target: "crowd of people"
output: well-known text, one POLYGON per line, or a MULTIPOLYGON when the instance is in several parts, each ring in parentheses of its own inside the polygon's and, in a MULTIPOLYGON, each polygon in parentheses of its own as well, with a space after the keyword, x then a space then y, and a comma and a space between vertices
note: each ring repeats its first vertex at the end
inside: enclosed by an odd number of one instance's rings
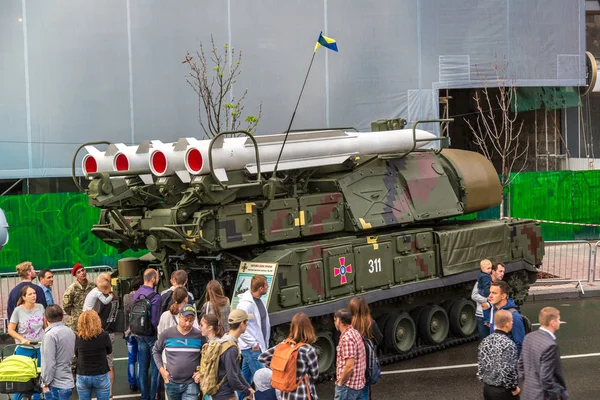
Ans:
MULTIPOLYGON (((250 290, 242 295, 236 309, 232 310, 220 284, 216 281, 208 282, 205 301, 198 311, 195 306, 192 295, 186 291, 187 277, 184 271, 174 271, 171 281, 172 287, 161 294, 160 300, 154 289, 158 276, 156 270, 148 269, 141 280, 135 279, 132 284, 132 292, 124 297, 125 321, 134 311, 135 300, 146 299, 151 323, 154 328, 150 335, 140 335, 131 325, 126 327, 125 336, 128 344, 129 358, 128 378, 131 390, 140 389, 142 400, 160 399, 162 384, 166 395, 170 400, 196 400, 200 393, 213 400, 228 400, 237 398, 276 399, 319 399, 315 386, 319 373, 317 352, 313 346, 317 339, 314 328, 306 313, 297 313, 291 321, 289 335, 284 343, 270 347, 270 324, 268 312, 262 298, 269 290, 266 276, 255 275, 250 282, 250 290), (135 361, 138 360, 139 376, 135 375, 135 361), (291 367, 287 362, 293 359, 291 367)), ((350 300, 349 309, 337 310, 334 318, 335 326, 340 333, 336 380, 336 399, 369 399, 369 388, 366 381, 367 362, 364 339, 382 340, 382 336, 371 317, 367 302, 359 296, 350 300)))
MULTIPOLYGON (((140 391, 142 400, 159 400, 165 397, 171 400, 228 400, 250 398, 273 400, 304 399, 318 400, 316 385, 319 373, 315 330, 308 316, 300 311, 292 318, 287 339, 275 346, 269 346, 271 330, 267 308, 262 299, 269 289, 267 277, 254 275, 249 287, 233 311, 220 283, 213 280, 208 283, 203 304, 198 310, 192 294, 187 291, 187 274, 180 269, 172 273, 170 288, 158 294, 155 289, 160 277, 155 269, 147 269, 144 274, 133 279, 130 292, 122 298, 125 317, 124 337, 128 351, 127 376, 131 392, 140 391)), ((122 329, 116 325, 120 299, 112 290, 110 274, 99 274, 95 282, 88 281, 85 268, 78 263, 70 271, 75 279, 63 294, 62 309, 52 298, 53 273, 48 270, 38 271, 39 286, 32 283, 36 275, 32 263, 26 262, 16 266, 22 281, 10 292, 8 307, 9 319, 8 333, 20 345, 15 353, 38 359, 41 364, 41 385, 47 399, 68 400, 76 386, 79 399, 90 400, 93 392, 99 400, 112 398, 114 379, 113 351, 116 332, 122 329), (66 313, 69 317, 69 326, 62 324, 66 313)), ((560 312, 548 306, 540 311, 540 329, 528 334, 528 320, 520 314, 518 307, 508 296, 509 286, 503 279, 505 266, 484 260, 471 296, 477 305, 477 329, 482 340, 478 349, 478 378, 484 382, 484 399, 544 398, 564 399, 568 397, 554 334, 560 327, 560 312)), ((357 296, 350 299, 347 309, 337 309, 332 320, 338 333, 335 366, 335 400, 371 399, 371 385, 377 382, 379 371, 376 346, 382 343, 383 337, 364 297, 357 296)))
POLYGON ((568 400, 568 395, 555 334, 560 327, 560 312, 554 307, 545 307, 539 313, 539 329, 532 333, 528 319, 519 312, 519 308, 509 296, 509 285, 503 280, 505 267, 501 262, 494 265, 488 260, 481 260, 480 271, 471 296, 477 305, 477 323, 479 335, 482 340, 478 348, 478 378, 484 383, 483 392, 484 400, 522 399, 527 400, 541 399, 568 400))

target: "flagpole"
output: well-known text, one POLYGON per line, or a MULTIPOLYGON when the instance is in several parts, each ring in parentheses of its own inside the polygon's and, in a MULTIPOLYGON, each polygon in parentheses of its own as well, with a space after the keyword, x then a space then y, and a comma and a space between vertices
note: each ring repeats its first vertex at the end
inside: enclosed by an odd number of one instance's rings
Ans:
POLYGON ((285 136, 276 164, 274 168, 272 178, 275 178, 277 170, 278 165, 291 128, 298 106, 310 72, 316 53, 316 47, 311 59, 301 90, 288 127, 285 136))

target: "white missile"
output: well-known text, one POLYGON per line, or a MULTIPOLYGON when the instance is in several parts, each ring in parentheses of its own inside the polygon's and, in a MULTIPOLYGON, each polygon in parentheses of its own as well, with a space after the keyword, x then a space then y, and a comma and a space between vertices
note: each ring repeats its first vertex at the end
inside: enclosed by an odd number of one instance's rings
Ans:
POLYGON ((153 145, 148 141, 143 141, 137 146, 129 146, 122 144, 117 144, 113 145, 119 150, 115 154, 113 160, 113 171, 123 171, 140 170, 147 171, 147 173, 139 175, 142 180, 145 184, 152 184, 153 182, 152 176, 149 169, 149 155, 153 145))
MULTIPOLYGON (((335 130, 289 133, 277 169, 281 171, 299 168, 312 168, 321 166, 341 164, 351 157, 362 155, 400 153, 410 151, 413 147, 413 129, 370 132, 347 132, 335 130)), ((228 181, 226 171, 240 170, 244 169, 253 174, 257 173, 254 147, 251 139, 246 137, 228 138, 221 136, 212 146, 213 171, 220 180, 228 181)), ((273 135, 255 136, 259 151, 261 172, 273 172, 286 134, 273 135)), ((209 140, 189 144, 183 161, 186 169, 192 175, 202 175, 210 173, 208 153, 209 140)), ((416 135, 417 142, 415 148, 423 147, 437 137, 431 133, 417 128, 416 135)), ((179 153, 173 163, 180 165, 181 161, 179 153)))
POLYGON ((89 152, 82 158, 82 169, 85 175, 92 173, 108 171, 112 170, 112 162, 115 154, 107 154, 109 151, 103 152, 97 149, 93 146, 85 146, 85 149, 89 152))
MULTIPOLYGON (((198 140, 194 138, 183 138, 173 143, 163 143, 159 141, 143 142, 138 146, 129 146, 122 144, 114 144, 109 146, 106 152, 102 152, 92 146, 85 146, 88 153, 83 159, 82 166, 85 173, 112 171, 146 170, 159 177, 177 175, 181 181, 187 183, 191 181, 191 175, 204 175, 210 173, 209 158, 208 153, 210 140, 198 140)), ((338 130, 330 130, 289 133, 277 169, 281 171, 299 168, 312 168, 321 166, 341 164, 351 157, 362 155, 384 154, 408 152, 413 148, 413 132, 410 128, 401 130, 372 132, 346 132, 338 130)), ((227 171, 245 170, 251 174, 256 174, 258 170, 255 157, 255 149, 251 138, 243 137, 227 138, 221 136, 213 143, 212 156, 214 173, 221 181, 228 181, 227 171)), ((254 136, 259 152, 261 172, 273 172, 286 134, 254 136)), ((431 133, 417 128, 416 135, 417 142, 415 148, 423 147, 437 137, 431 133)), ((153 183, 149 174, 139 174, 143 181, 148 184, 153 183)))

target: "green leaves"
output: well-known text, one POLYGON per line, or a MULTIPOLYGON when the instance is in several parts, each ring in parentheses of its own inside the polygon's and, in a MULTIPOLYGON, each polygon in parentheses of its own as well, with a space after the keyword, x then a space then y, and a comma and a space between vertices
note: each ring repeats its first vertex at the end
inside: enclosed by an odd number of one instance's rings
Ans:
MULTIPOLYGON (((198 120, 203 132, 208 137, 214 137, 220 132, 240 129, 240 125, 244 120, 244 102, 248 89, 244 90, 242 94, 237 97, 233 96, 233 90, 236 79, 241 74, 241 62, 242 52, 226 44, 220 49, 215 42, 212 34, 210 40, 211 46, 210 53, 205 53, 202 42, 194 60, 188 53, 183 63, 188 65, 190 69, 189 74, 186 80, 198 97, 198 120)), ((245 118, 249 132, 255 128, 262 116, 262 103, 259 103, 257 114, 245 118)))

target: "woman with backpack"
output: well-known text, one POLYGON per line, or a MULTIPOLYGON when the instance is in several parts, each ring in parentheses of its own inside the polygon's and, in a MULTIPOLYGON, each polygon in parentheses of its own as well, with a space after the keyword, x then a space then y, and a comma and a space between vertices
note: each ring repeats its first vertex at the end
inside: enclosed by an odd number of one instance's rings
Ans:
POLYGON ((319 374, 317 353, 311 344, 316 342, 315 331, 307 315, 300 312, 295 315, 291 321, 289 337, 283 342, 259 355, 259 362, 272 369, 272 387, 281 390, 281 400, 298 400, 303 399, 318 400, 315 384, 319 374), (287 356, 289 361, 297 356, 295 365, 279 364, 282 360, 281 355, 287 356))
MULTIPOLYGON (((179 309, 188 303, 188 293, 185 287, 177 287, 173 292, 172 297, 174 301, 170 308, 161 315, 157 329, 158 336, 164 330, 174 326, 178 325, 177 317, 179 313, 179 309)), ((199 326, 196 318, 192 327, 199 328, 199 326)))
MULTIPOLYGON (((348 309, 352 315, 352 327, 358 331, 363 338, 364 339, 374 341, 373 349, 375 350, 375 356, 377 355, 376 348, 383 341, 383 337, 375 321, 372 319, 367 301, 362 296, 356 296, 351 299, 348 306, 348 309)), ((363 400, 369 400, 370 396, 370 386, 368 383, 363 389, 360 399, 363 400)))
MULTIPOLYGON (((204 357, 203 357, 208 349, 208 344, 209 344, 221 338, 225 333, 222 325, 216 315, 212 314, 206 314, 201 318, 200 323, 200 329, 202 336, 206 338, 207 342, 203 345, 202 350, 201 362, 204 357)), ((199 370, 194 374, 193 378, 196 383, 200 384, 203 377, 200 371, 202 370, 202 361, 201 366, 199 370)), ((207 395, 201 395, 200 399, 207 400, 211 397, 207 395)))
POLYGON ((225 332, 229 332, 228 318, 230 310, 230 301, 224 294, 223 288, 219 282, 215 280, 212 280, 207 284, 205 302, 200 311, 200 319, 207 314, 213 314, 217 316, 225 332))
POLYGON ((200 324, 200 330, 202 335, 207 338, 208 343, 220 338, 224 335, 225 331, 217 316, 213 314, 207 314, 202 317, 200 324))

